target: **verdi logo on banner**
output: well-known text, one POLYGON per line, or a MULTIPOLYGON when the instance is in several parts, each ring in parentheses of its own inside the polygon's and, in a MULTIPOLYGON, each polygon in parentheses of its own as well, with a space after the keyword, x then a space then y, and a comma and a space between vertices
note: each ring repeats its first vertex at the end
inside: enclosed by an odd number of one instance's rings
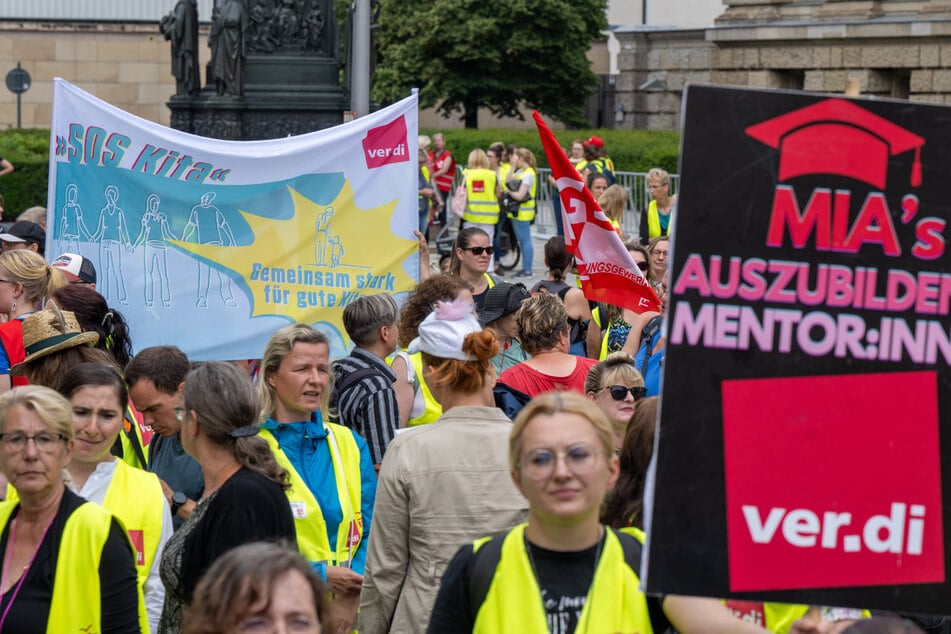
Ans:
MULTIPOLYGON (((854 101, 817 95, 690 86, 686 96, 680 192, 673 234, 667 352, 654 490, 647 494, 651 512, 648 590, 732 598, 943 613, 949 590, 943 543, 946 520, 942 493, 951 481, 951 471, 940 457, 948 451, 951 383, 951 267, 946 262, 947 230, 951 133, 944 132, 948 108, 886 101, 854 101), (683 543, 690 543, 693 558, 683 559, 683 543)), ((755 616, 769 629, 768 610, 755 616)))
POLYGON ((380 167, 384 165, 409 161, 406 124, 404 115, 401 115, 392 122, 370 129, 362 142, 366 160, 366 164, 369 169, 380 167))

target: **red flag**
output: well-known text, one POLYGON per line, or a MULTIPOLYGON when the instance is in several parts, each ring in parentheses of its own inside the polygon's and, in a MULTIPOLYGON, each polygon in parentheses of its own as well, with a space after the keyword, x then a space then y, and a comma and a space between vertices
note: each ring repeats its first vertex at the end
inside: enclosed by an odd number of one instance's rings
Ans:
POLYGON ((598 205, 554 136, 537 111, 533 115, 561 199, 566 248, 574 255, 582 285, 582 289, 586 298, 630 309, 635 312, 660 311, 660 301, 644 275, 635 264, 610 221, 598 205))

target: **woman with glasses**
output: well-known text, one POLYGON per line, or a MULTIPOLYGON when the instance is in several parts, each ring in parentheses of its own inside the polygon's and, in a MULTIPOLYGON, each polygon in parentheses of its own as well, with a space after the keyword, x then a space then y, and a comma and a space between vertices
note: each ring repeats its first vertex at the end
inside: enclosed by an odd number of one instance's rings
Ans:
POLYGON ((639 231, 639 237, 643 245, 658 237, 671 235, 671 215, 677 196, 670 196, 670 178, 668 172, 660 168, 651 168, 646 177, 647 185, 651 200, 646 209, 642 210, 639 231))
POLYGON ((461 230, 457 235, 453 249, 450 271, 451 275, 456 276, 467 283, 472 287, 472 297, 475 303, 477 311, 482 311, 486 291, 495 285, 495 279, 487 272, 492 260, 493 250, 491 238, 488 233, 479 227, 471 226, 461 230))
POLYGON ((131 543, 120 522, 108 511, 67 489, 62 474, 74 455, 75 439, 72 408, 67 400, 49 388, 33 385, 16 388, 0 396, 0 467, 17 495, 17 500, 0 503, 0 633, 27 634, 53 632, 139 633, 147 626, 131 543))
POLYGON ((505 457, 511 423, 493 404, 491 389, 496 375, 491 360, 500 347, 492 331, 481 329, 466 301, 440 302, 420 326, 410 349, 421 352, 427 383, 445 412, 435 423, 400 434, 389 446, 381 469, 373 521, 386 529, 375 533, 369 543, 358 630, 364 634, 392 632, 424 632, 438 588, 436 582, 460 544, 487 534, 506 530, 525 519, 526 502, 512 484, 505 457))
POLYGON ((6 317, 5 323, 0 324, 0 392, 8 390, 13 386, 29 384, 26 378, 21 377, 11 378, 11 367, 22 361, 26 356, 23 342, 22 327, 23 320, 33 312, 40 309, 45 298, 51 294, 53 290, 68 283, 62 273, 49 267, 41 256, 32 251, 20 249, 3 252, 0 256, 0 316, 6 317))
POLYGON ((645 387, 643 378, 634 365, 634 358, 623 352, 610 353, 610 355, 589 370, 585 383, 585 391, 588 398, 595 402, 611 423, 614 431, 615 448, 619 451, 623 443, 629 420, 634 413, 637 401, 645 397, 647 391, 645 387))
POLYGON ((664 235, 651 241, 648 247, 648 251, 650 256, 650 273, 649 278, 656 283, 662 279, 667 271, 669 250, 669 238, 664 235))
POLYGON ((684 634, 747 631, 717 600, 678 596, 648 597, 639 590, 639 574, 642 545, 634 536, 604 526, 598 518, 603 499, 618 479, 619 470, 612 427, 600 409, 591 407, 589 399, 573 393, 551 393, 538 397, 525 407, 514 422, 509 445, 509 461, 514 482, 529 504, 529 520, 500 536, 480 539, 460 550, 444 574, 428 632, 547 632, 551 623, 559 623, 559 631, 583 633, 621 632, 660 633, 672 626, 684 634))

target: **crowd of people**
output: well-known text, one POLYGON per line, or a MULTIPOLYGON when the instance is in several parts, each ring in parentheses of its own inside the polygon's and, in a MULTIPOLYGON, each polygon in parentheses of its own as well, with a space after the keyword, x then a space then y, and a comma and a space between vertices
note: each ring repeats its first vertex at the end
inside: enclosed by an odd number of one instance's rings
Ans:
MULTIPOLYGON (((429 271, 400 305, 388 293, 367 294, 346 307, 341 320, 354 349, 333 360, 328 337, 310 324, 294 323, 274 332, 255 364, 221 361, 194 363, 176 346, 148 347, 132 355, 135 328, 96 291, 95 265, 79 254, 65 253, 47 265, 36 242, 0 240, 0 471, 7 486, 0 511, 0 632, 192 633, 259 632, 766 632, 859 632, 865 611, 772 604, 773 622, 750 624, 714 598, 645 595, 640 588, 645 482, 653 448, 665 346, 661 311, 644 313, 588 300, 572 278, 573 260, 558 235, 545 244, 546 277, 531 288, 490 275, 500 198, 516 201, 507 215, 521 241, 535 210, 535 158, 528 150, 495 144, 469 154, 463 227, 455 239, 448 273, 429 271)), ((620 231, 625 192, 608 177, 614 168, 599 138, 572 144, 572 158, 600 199, 640 271, 666 301, 670 199, 667 173, 651 172, 658 191, 647 216, 647 246, 620 231)), ((439 221, 451 199, 452 158, 440 134, 430 155, 421 155, 420 241, 426 224, 439 221)), ((885 621, 877 631, 914 631, 904 621, 885 621)))

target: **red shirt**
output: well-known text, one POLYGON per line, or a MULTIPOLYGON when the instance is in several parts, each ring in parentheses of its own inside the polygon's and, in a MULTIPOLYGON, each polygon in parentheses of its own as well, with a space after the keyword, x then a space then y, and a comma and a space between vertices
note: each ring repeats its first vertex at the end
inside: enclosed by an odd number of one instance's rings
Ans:
POLYGON ((532 368, 524 362, 518 364, 502 372, 498 379, 501 382, 532 397, 551 391, 575 391, 584 395, 584 382, 590 368, 598 363, 598 360, 584 357, 576 357, 576 364, 574 370, 566 376, 552 376, 538 371, 532 368))

